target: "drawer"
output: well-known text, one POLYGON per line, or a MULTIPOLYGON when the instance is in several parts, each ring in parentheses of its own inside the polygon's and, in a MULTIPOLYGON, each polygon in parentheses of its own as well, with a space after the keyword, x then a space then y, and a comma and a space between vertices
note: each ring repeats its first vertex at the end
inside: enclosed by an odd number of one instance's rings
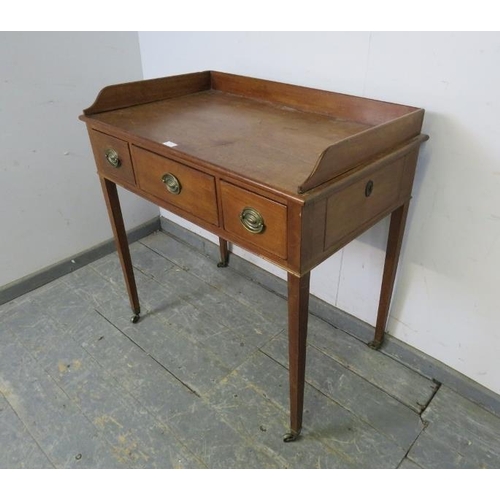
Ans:
POLYGON ((324 249, 326 250, 336 244, 339 240, 358 229, 370 220, 382 214, 397 202, 400 196, 401 182, 406 158, 402 158, 364 177, 334 194, 327 200, 326 213, 326 228, 324 249))
POLYGON ((128 142, 94 130, 90 130, 89 134, 98 170, 105 176, 118 181, 123 181, 131 184, 135 184, 135 177, 130 154, 128 142))
POLYGON ((132 146, 132 153, 138 184, 142 190, 211 224, 218 225, 218 211, 214 177, 182 164, 136 146, 132 146))
POLYGON ((287 207, 282 204, 222 181, 221 186, 221 193, 223 212, 223 221, 225 230, 256 246, 284 259, 287 257, 287 207))

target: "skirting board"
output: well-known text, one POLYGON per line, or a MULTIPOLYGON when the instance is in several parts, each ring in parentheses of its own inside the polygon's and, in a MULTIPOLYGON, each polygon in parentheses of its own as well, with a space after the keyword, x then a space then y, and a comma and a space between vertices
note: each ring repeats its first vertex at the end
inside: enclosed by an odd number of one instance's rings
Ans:
MULTIPOLYGON (((6 285, 0 288, 0 305, 10 301, 33 290, 82 267, 116 250, 114 238, 106 241, 80 253, 6 285)), ((160 217, 159 216, 127 232, 129 242, 134 242, 156 231, 160 230, 160 217)))
MULTIPOLYGON (((432 357, 387 334, 381 352, 425 376, 447 386, 482 407, 500 417, 500 395, 495 393, 432 357)), ((366 344, 373 339, 374 327, 323 301, 311 294, 309 306, 310 313, 352 336, 366 344)), ((246 277, 258 283, 267 289, 283 297, 287 297, 287 283, 280 278, 234 254, 230 254, 229 266, 246 277)), ((194 248, 217 263, 220 259, 219 246, 163 217, 160 217, 161 230, 169 235, 194 248)))

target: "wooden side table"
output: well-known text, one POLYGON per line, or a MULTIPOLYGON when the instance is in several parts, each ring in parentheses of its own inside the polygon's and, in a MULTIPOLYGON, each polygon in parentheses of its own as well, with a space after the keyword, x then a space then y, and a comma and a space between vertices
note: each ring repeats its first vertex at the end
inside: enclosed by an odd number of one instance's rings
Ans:
POLYGON ((303 407, 310 270, 390 213, 391 219, 373 348, 379 348, 383 340, 406 220, 420 144, 429 137, 420 133, 425 110, 407 106, 213 71, 196 73, 116 85, 104 88, 80 118, 86 122, 125 278, 135 322, 139 319, 140 307, 125 230, 116 188, 118 184, 219 236, 222 268, 228 263, 227 241, 231 241, 285 269, 288 274, 288 310, 290 398, 290 431, 285 436, 285 441, 294 441, 301 431, 303 407))

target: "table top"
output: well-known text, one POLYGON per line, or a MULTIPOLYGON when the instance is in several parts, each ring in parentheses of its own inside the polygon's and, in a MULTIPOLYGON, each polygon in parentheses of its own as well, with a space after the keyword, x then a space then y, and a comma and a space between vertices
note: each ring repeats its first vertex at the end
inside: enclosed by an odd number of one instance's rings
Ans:
POLYGON ((369 125, 306 112, 217 91, 211 90, 189 95, 100 114, 99 120, 109 125, 116 126, 133 134, 161 143, 176 143, 176 149, 207 162, 250 177, 285 191, 296 192, 297 187, 308 175, 320 156, 326 148, 351 135, 367 129, 369 125))
POLYGON ((103 90, 92 107, 85 111, 85 118, 157 144, 165 144, 165 154, 175 159, 178 154, 182 158, 220 168, 283 193, 294 194, 306 192, 332 180, 365 161, 415 138, 420 132, 423 114, 421 109, 324 91, 215 72, 204 72, 107 87, 103 90))

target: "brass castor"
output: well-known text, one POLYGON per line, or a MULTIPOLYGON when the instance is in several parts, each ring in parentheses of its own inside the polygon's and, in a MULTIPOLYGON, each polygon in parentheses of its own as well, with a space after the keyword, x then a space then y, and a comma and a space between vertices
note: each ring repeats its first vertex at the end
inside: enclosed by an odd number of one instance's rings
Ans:
POLYGON ((369 347, 374 350, 379 350, 383 344, 383 340, 378 341, 374 340, 368 343, 368 347, 369 347))
POLYGON ((140 317, 140 314, 138 313, 136 314, 135 314, 131 317, 130 321, 135 324, 139 321, 140 317))
POLYGON ((290 431, 283 436, 283 441, 286 443, 296 441, 300 434, 300 432, 290 431))

